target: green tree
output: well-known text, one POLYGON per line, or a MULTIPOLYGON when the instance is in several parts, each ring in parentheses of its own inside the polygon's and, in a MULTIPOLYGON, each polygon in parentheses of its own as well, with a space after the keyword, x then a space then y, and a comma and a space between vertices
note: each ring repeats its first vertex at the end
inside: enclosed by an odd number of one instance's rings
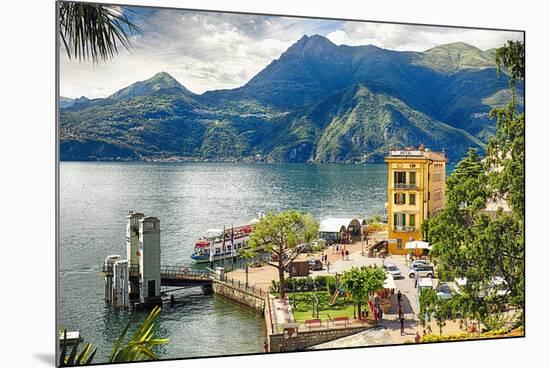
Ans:
POLYGON ((362 267, 363 268, 353 267, 349 270, 344 272, 341 277, 340 281, 343 287, 351 294, 351 298, 357 308, 357 315, 360 319, 361 313, 361 307, 363 303, 367 303, 370 297, 377 291, 382 290, 384 282, 386 278, 386 272, 381 268, 376 268, 362 267))
POLYGON ((256 253, 261 252, 268 252, 271 256, 272 261, 263 261, 268 265, 277 268, 279 276, 279 291, 281 299, 285 297, 285 280, 284 273, 286 268, 299 254, 303 246, 308 244, 316 237, 319 225, 309 213, 304 213, 294 210, 287 210, 277 214, 269 213, 265 216, 261 218, 259 223, 255 225, 253 233, 249 242, 251 250, 256 253))
POLYGON ((129 49, 131 45, 131 35, 140 31, 139 27, 129 20, 125 12, 132 11, 125 7, 113 5, 67 2, 59 2, 59 34, 69 58, 81 60, 90 60, 95 62, 108 60, 118 53, 118 43, 129 49))
MULTIPOLYGON (((131 337, 125 341, 126 335, 131 325, 131 320, 127 325, 113 346, 109 358, 108 363, 130 362, 148 360, 157 360, 158 356, 153 351, 151 347, 168 343, 169 339, 155 337, 154 330, 154 321, 161 312, 160 307, 155 307, 131 337)), ((92 364, 97 349, 92 347, 91 343, 87 343, 79 353, 78 348, 78 341, 74 344, 69 355, 67 357, 67 351, 66 330, 64 330, 61 345, 61 349, 59 365, 64 366, 87 365, 92 364)))
POLYGON ((470 245, 474 235, 471 227, 477 213, 484 208, 487 200, 487 194, 485 188, 485 177, 482 158, 471 148, 466 157, 458 163, 454 171, 447 180, 446 187, 446 208, 437 215, 431 218, 427 227, 427 237, 433 246, 431 254, 438 266, 438 272, 443 279, 451 279, 455 277, 466 277, 466 272, 476 265, 476 260, 480 255, 471 253, 470 245))
POLYGON ((511 76, 510 81, 511 99, 507 105, 501 108, 494 108, 490 114, 497 119, 497 129, 495 137, 489 142, 487 153, 487 164, 490 174, 490 185, 494 197, 505 198, 522 222, 524 218, 525 194, 524 184, 525 180, 525 114, 517 112, 516 89, 516 81, 524 81, 524 44, 518 41, 508 41, 508 45, 496 50, 496 62, 498 70, 507 70, 511 76))
POLYGON ((479 321, 507 305, 513 305, 523 312, 524 306, 524 128, 524 115, 516 112, 515 84, 524 77, 523 44, 510 41, 506 46, 496 51, 496 60, 499 70, 506 70, 510 75, 511 100, 507 106, 492 110, 492 116, 496 117, 497 123, 496 135, 489 143, 485 160, 471 150, 447 179, 446 208, 430 220, 427 229, 429 239, 433 246, 432 255, 442 278, 466 277, 468 282, 462 293, 469 301, 463 303, 464 310, 473 318, 479 321), (500 276, 505 279, 509 293, 497 297, 490 282, 491 276, 500 276), (486 211, 487 203, 505 199, 511 207, 511 213, 500 209, 490 214, 486 211))
POLYGON ((419 320, 424 327, 426 324, 426 317, 433 317, 439 328, 440 335, 442 335, 442 330, 445 325, 447 320, 453 313, 454 309, 454 305, 452 300, 439 298, 435 290, 431 288, 424 288, 420 290, 419 302, 420 306, 419 320))

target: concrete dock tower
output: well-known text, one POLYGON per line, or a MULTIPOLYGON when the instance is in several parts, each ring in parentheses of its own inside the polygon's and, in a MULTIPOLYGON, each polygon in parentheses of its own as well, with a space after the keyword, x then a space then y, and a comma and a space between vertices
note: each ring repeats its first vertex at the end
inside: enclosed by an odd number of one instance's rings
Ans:
POLYGON ((104 287, 104 296, 105 302, 111 304, 113 301, 113 276, 112 271, 115 263, 122 259, 119 255, 110 255, 105 258, 104 264, 104 268, 106 272, 104 279, 105 282, 104 287))
POLYGON ((155 217, 144 217, 139 220, 139 249, 141 256, 139 257, 140 263, 139 267, 140 271, 141 296, 146 304, 155 304, 160 301, 161 279, 161 259, 160 236, 160 220, 155 217))
POLYGON ((119 309, 127 309, 129 306, 129 270, 128 265, 129 265, 127 260, 119 260, 114 263, 113 268, 113 307, 119 309))
POLYGON ((127 216, 126 239, 127 259, 129 263, 128 267, 129 269, 129 296, 131 300, 139 300, 140 296, 140 283, 141 277, 140 275, 141 271, 140 266, 141 262, 140 239, 140 225, 139 221, 145 217, 143 213, 139 213, 131 211, 130 210, 127 216))

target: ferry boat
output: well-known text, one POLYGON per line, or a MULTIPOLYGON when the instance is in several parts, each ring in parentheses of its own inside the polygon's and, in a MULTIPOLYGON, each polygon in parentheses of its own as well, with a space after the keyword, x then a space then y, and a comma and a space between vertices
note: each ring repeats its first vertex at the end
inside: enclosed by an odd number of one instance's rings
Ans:
POLYGON ((248 224, 236 227, 225 229, 210 229, 206 231, 206 235, 200 238, 195 244, 194 252, 190 258, 196 263, 203 263, 221 260, 238 256, 239 249, 248 248, 248 242, 253 230, 253 225, 259 220, 253 220, 248 224))

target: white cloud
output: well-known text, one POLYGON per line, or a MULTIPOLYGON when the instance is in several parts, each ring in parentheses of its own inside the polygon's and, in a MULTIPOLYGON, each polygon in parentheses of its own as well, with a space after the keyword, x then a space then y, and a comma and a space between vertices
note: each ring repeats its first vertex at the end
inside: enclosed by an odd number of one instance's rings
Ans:
POLYGON ((339 45, 343 44, 355 46, 371 44, 379 47, 401 51, 424 51, 430 48, 443 44, 457 42, 464 42, 484 50, 500 46, 510 39, 517 40, 523 39, 523 34, 519 32, 484 30, 443 27, 435 27, 379 23, 347 22, 338 29, 326 35, 328 39, 339 45))
POLYGON ((149 12, 137 20, 143 32, 132 37, 134 47, 131 52, 123 49, 112 60, 95 65, 68 60, 62 49, 61 56, 61 95, 71 97, 86 96, 92 98, 105 97, 136 81, 149 78, 157 72, 166 71, 193 92, 200 93, 209 90, 241 87, 272 61, 278 57, 304 34, 310 35, 317 34, 325 35, 336 44, 358 45, 371 44, 390 49, 422 51, 439 44, 458 41, 470 43, 483 49, 499 46, 507 39, 521 37, 516 33, 432 27, 408 26, 403 25, 278 17, 169 10, 149 12))

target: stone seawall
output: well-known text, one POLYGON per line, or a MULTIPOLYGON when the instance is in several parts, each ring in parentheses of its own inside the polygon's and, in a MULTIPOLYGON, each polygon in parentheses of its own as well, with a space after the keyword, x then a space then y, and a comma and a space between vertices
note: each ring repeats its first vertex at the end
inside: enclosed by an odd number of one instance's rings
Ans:
POLYGON ((264 297, 257 295, 253 293, 226 283, 214 280, 212 287, 214 294, 221 295, 237 302, 253 309, 258 313, 263 314, 265 309, 265 301, 264 297))
POLYGON ((327 342, 361 332, 373 327, 370 324, 365 326, 352 326, 344 328, 338 328, 307 331, 299 331, 296 337, 288 339, 283 339, 283 334, 273 334, 269 335, 269 352, 279 352, 300 351, 327 342))

